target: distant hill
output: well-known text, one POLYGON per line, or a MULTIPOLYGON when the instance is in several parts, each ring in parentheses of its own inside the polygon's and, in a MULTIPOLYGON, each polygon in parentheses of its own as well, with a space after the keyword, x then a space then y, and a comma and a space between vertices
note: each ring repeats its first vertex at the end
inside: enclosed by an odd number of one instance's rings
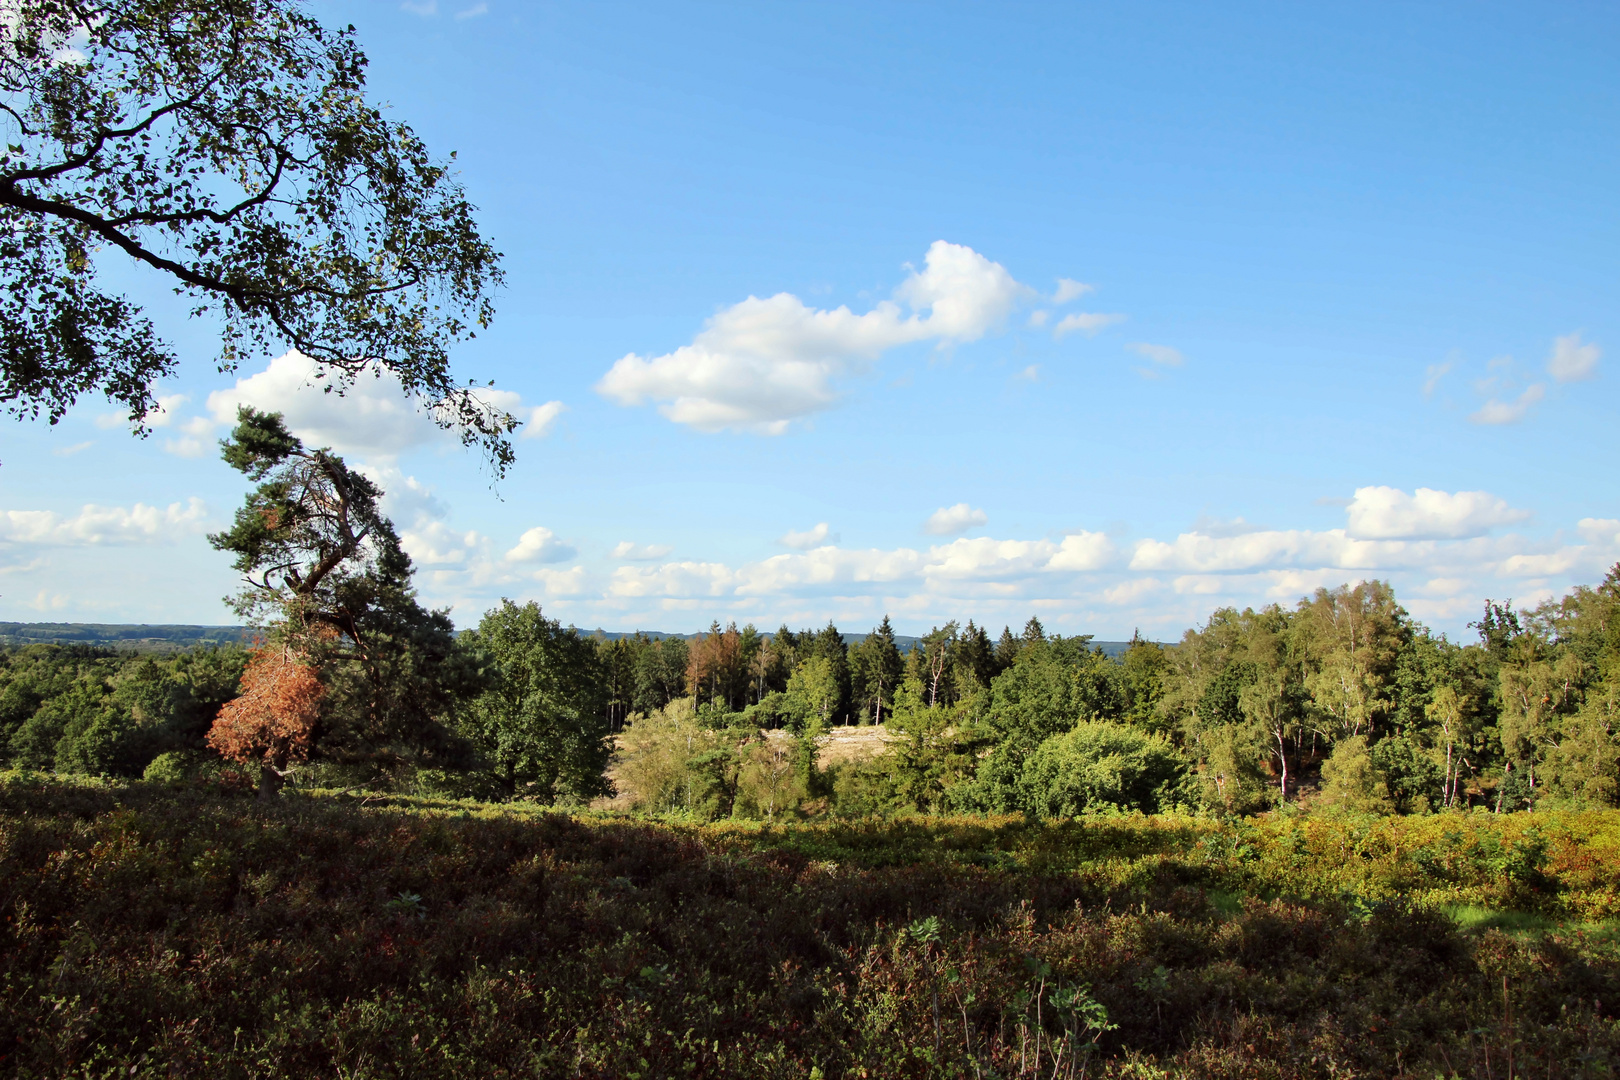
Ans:
POLYGON ((34 644, 67 644, 143 652, 171 652, 194 648, 250 642, 258 632, 251 627, 160 624, 108 624, 0 622, 0 644, 15 646, 34 644))

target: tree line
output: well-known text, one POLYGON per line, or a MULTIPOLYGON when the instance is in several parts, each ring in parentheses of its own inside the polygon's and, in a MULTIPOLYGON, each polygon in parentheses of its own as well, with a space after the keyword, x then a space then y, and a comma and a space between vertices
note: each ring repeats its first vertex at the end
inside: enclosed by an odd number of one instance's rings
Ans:
POLYGON ((80 646, 25 646, 0 653, 0 753, 12 767, 162 779, 246 774, 268 798, 286 781, 385 786, 474 797, 578 804, 612 794, 648 809, 712 816, 785 813, 1019 812, 1051 817, 1109 809, 1255 811, 1303 800, 1383 813, 1620 804, 1620 565, 1599 584, 1526 610, 1488 600, 1469 643, 1456 643, 1413 620, 1382 581, 1319 590, 1291 607, 1222 608, 1172 646, 1135 638, 1117 660, 1092 647, 1090 637, 1049 634, 1035 617, 1018 632, 948 622, 902 649, 887 618, 853 643, 835 625, 799 631, 716 624, 695 639, 585 635, 546 617, 535 603, 503 602, 458 636, 446 612, 424 609, 411 586, 412 563, 379 505, 382 491, 328 450, 305 448, 277 416, 243 408, 223 457, 256 484, 230 527, 210 538, 245 578, 234 608, 264 629, 260 643, 147 658, 80 646), (868 725, 867 753, 823 761, 829 731, 868 725))

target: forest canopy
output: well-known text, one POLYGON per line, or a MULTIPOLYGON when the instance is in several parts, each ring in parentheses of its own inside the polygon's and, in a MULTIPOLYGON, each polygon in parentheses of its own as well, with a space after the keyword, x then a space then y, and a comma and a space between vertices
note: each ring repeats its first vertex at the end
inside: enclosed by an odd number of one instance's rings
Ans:
MULTIPOLYGON (((414 606, 404 575, 367 586, 385 600, 376 663, 355 654, 349 636, 315 637, 300 706, 312 711, 307 747, 276 762, 297 784, 370 784, 406 791, 579 804, 618 793, 618 805, 699 817, 1023 811, 1040 818, 1128 810, 1248 814, 1292 803, 1378 813, 1620 806, 1620 566, 1599 583, 1529 609, 1488 601, 1467 643, 1454 642, 1416 623, 1380 581, 1320 590, 1292 606, 1219 610, 1170 646, 1139 639, 1113 660, 1079 636, 1048 634, 1037 620, 994 636, 973 621, 936 628, 903 651, 887 620, 852 642, 837 627, 767 632, 717 623, 697 638, 585 635, 544 616, 536 605, 502 604, 472 633, 439 636, 439 616, 414 606), (428 680, 402 721, 387 681, 428 680)), ((254 691, 251 651, 232 646, 153 657, 76 646, 28 645, 0 653, 0 751, 11 766, 62 772, 227 782, 233 768, 253 785, 253 768, 221 757, 207 735, 228 702, 254 691)))

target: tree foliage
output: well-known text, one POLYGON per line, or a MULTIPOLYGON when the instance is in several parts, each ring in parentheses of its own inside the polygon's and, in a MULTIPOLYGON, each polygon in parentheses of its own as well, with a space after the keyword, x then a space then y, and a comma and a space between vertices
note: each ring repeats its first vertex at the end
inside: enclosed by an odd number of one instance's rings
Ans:
POLYGON ((425 397, 439 422, 486 446, 499 470, 510 462, 514 419, 450 377, 450 348, 491 321, 491 293, 502 281, 498 253, 478 234, 473 209, 448 163, 434 158, 408 126, 388 119, 366 96, 366 60, 350 29, 328 30, 293 0, 17 0, 0 23, 0 121, 6 129, 0 160, 0 396, 15 414, 58 420, 78 396, 98 389, 140 421, 155 407, 154 386, 177 362, 139 307, 97 284, 101 254, 117 252, 157 275, 222 326, 221 370, 232 370, 247 357, 293 348, 312 358, 340 390, 363 372, 392 371, 408 393, 425 397))
POLYGON ((319 671, 326 690, 310 749, 314 756, 391 773, 417 766, 453 764, 466 749, 444 724, 460 700, 481 688, 481 677, 473 658, 457 646, 448 613, 421 608, 411 583, 412 567, 392 524, 379 510, 380 489, 327 449, 310 450, 287 431, 280 416, 244 408, 224 451, 224 459, 257 483, 230 529, 209 538, 216 548, 233 553, 246 588, 231 601, 238 611, 267 625, 274 641, 319 671))
POLYGON ((463 647, 486 655, 493 666, 491 685, 459 712, 458 727, 485 759, 507 798, 521 794, 543 803, 579 803, 612 792, 604 774, 611 752, 603 666, 592 643, 544 616, 535 602, 519 605, 506 600, 485 615, 476 630, 465 635, 463 647))
POLYGON ((225 758, 242 763, 259 763, 263 768, 262 777, 282 777, 290 767, 307 759, 319 718, 321 702, 326 692, 314 668, 284 646, 263 646, 254 652, 242 675, 240 695, 222 707, 207 736, 207 743, 225 758))

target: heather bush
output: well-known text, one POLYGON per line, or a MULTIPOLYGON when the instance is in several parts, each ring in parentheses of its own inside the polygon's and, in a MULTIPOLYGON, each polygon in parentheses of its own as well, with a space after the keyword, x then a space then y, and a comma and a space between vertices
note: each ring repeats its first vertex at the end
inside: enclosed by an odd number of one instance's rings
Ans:
POLYGON ((1613 813, 1230 820, 1128 815, 1044 823, 1018 817, 694 824, 439 800, 288 793, 276 805, 193 785, 71 783, 14 774, 0 781, 0 1062, 10 1076, 442 1076, 1423 1076, 1503 1075, 1511 1052, 1516 1075, 1607 1076, 1617 1062, 1620 967, 1607 930, 1578 923, 1613 900, 1620 835, 1613 813), (1465 902, 1540 904, 1548 930, 1526 935, 1461 931, 1439 905, 1465 902))

